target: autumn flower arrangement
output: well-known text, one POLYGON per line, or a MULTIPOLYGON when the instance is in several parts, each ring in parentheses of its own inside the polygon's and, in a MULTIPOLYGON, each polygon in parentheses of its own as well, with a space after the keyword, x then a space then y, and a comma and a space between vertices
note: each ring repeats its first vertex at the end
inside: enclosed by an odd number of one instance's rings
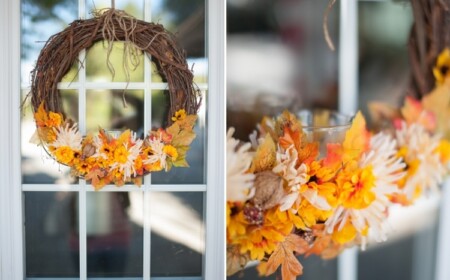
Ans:
POLYGON ((307 256, 314 254, 326 258, 333 258, 346 248, 353 246, 365 248, 369 240, 382 241, 386 240, 389 228, 386 222, 390 206, 396 203, 410 205, 423 194, 439 190, 439 185, 449 170, 450 156, 450 72, 450 50, 445 50, 438 59, 437 65, 434 71, 437 81, 436 89, 420 101, 407 97, 401 110, 379 103, 370 104, 374 120, 381 129, 377 132, 370 132, 367 128, 365 119, 360 112, 354 117, 342 141, 330 142, 323 146, 320 142, 310 140, 301 121, 293 114, 287 111, 276 118, 265 117, 247 144, 233 138, 233 127, 227 133, 227 201, 226 205, 227 243, 227 274, 231 275, 244 268, 250 260, 258 261, 258 270, 261 275, 269 275, 279 270, 283 280, 293 279, 302 274, 303 267, 295 256, 301 254, 307 256))
POLYGON ((77 124, 69 120, 65 120, 61 114, 45 110, 42 103, 34 115, 37 127, 36 133, 33 138, 35 143, 44 145, 51 156, 60 163, 69 166, 73 176, 84 178, 92 183, 95 188, 99 189, 108 184, 113 183, 118 186, 131 182, 140 185, 142 176, 151 172, 168 171, 173 167, 187 167, 186 155, 191 143, 196 136, 193 127, 197 119, 197 115, 187 115, 183 109, 176 112, 172 119, 173 123, 169 127, 152 131, 143 139, 138 139, 132 131, 126 130, 116 138, 102 129, 95 135, 82 136, 78 129, 77 124))

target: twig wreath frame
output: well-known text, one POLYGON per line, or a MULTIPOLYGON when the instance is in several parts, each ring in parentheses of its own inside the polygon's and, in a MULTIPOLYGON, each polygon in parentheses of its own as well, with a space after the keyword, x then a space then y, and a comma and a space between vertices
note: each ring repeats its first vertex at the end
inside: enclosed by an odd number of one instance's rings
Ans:
MULTIPOLYGON (((34 69, 31 73, 31 90, 29 95, 37 127, 33 142, 42 145, 52 157, 60 163, 71 167, 71 174, 89 180, 95 188, 100 188, 107 184, 113 183, 120 186, 128 182, 141 183, 141 176, 154 172, 164 170, 169 171, 172 166, 181 167, 188 167, 186 160, 186 153, 195 136, 193 129, 201 102, 200 91, 193 81, 193 74, 188 66, 185 53, 177 43, 175 36, 165 29, 162 25, 139 20, 122 11, 112 8, 96 11, 93 18, 84 20, 76 20, 61 32, 51 36, 41 51, 34 69), (83 49, 87 50, 99 41, 106 41, 108 49, 107 56, 107 65, 114 77, 114 69, 109 60, 113 42, 124 42, 124 65, 132 65, 136 67, 138 63, 137 54, 143 52, 152 57, 158 71, 168 84, 169 100, 167 127, 152 131, 142 139, 137 139, 136 134, 128 129, 116 138, 101 129, 97 135, 82 136, 75 122, 65 118, 58 84, 78 60, 79 54, 83 49)), ((130 69, 125 68, 127 77, 130 69)))

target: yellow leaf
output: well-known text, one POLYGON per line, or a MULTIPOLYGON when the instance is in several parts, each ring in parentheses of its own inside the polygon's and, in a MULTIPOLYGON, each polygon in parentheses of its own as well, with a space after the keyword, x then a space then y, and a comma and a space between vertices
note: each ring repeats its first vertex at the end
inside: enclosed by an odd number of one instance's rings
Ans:
POLYGON ((181 129, 186 130, 192 130, 198 117, 197 115, 187 115, 183 120, 177 121, 181 129))
POLYGON ((127 143, 130 139, 131 135, 131 131, 129 129, 127 130, 126 130, 119 136, 117 140, 119 144, 127 143))
POLYGON ((253 159, 252 166, 251 164, 250 172, 254 173, 272 169, 275 163, 276 159, 276 148, 275 143, 272 138, 268 133, 264 139, 262 144, 258 146, 257 150, 253 159))
POLYGON ((180 126, 178 122, 176 122, 174 123, 166 129, 166 132, 173 136, 177 135, 180 131, 180 126))
POLYGON ((309 245, 304 239, 299 236, 295 234, 291 234, 286 237, 284 241, 279 243, 277 247, 271 255, 267 262, 266 275, 269 275, 275 272, 281 264, 282 280, 295 280, 297 276, 303 274, 303 267, 294 255, 294 251, 300 254, 304 253, 308 249, 309 245))
POLYGON ((369 147, 370 135, 366 128, 366 122, 361 112, 358 112, 353 120, 351 127, 346 133, 345 139, 343 143, 344 154, 343 157, 344 163, 350 160, 359 159, 362 153, 366 151, 369 147))
POLYGON ((434 113, 436 118, 437 124, 437 131, 443 134, 445 138, 450 140, 450 81, 447 79, 445 83, 441 85, 436 87, 431 93, 423 97, 422 102, 423 106, 425 109, 434 113))
POLYGON ((37 125, 39 127, 44 127, 48 121, 48 115, 45 109, 44 108, 44 103, 42 102, 38 108, 37 112, 34 113, 34 117, 37 125))
POLYGON ((171 144, 175 146, 187 146, 191 144, 194 139, 195 139, 196 135, 193 131, 183 130, 181 130, 178 134, 174 135, 173 136, 171 144))

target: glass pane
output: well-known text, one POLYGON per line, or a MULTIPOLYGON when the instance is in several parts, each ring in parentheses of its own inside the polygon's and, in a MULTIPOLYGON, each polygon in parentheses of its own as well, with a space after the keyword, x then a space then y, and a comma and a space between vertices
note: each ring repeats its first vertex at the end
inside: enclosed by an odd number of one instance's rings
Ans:
POLYGON ((395 106, 400 105, 409 86, 410 82, 410 67, 408 59, 408 39, 412 25, 413 20, 412 9, 409 2, 396 3, 388 1, 381 2, 374 2, 362 1, 359 4, 359 17, 360 21, 359 30, 359 67, 360 71, 359 78, 359 107, 363 109, 363 113, 367 114, 367 104, 371 101, 382 101, 387 102, 395 106))
MULTIPOLYGON (((235 127, 240 139, 246 141, 263 115, 277 115, 287 108, 295 112, 301 108, 322 108, 337 109, 338 69, 337 52, 332 52, 328 47, 324 39, 322 27, 322 20, 328 1, 242 1, 228 0, 227 5, 227 125, 235 127)), ((329 33, 338 46, 339 9, 338 5, 331 10, 328 20, 329 33)))
POLYGON ((189 66, 194 72, 197 82, 206 82, 207 65, 206 50, 206 40, 205 31, 206 27, 205 18, 205 0, 182 1, 172 0, 160 0, 152 2, 152 21, 163 24, 166 29, 175 34, 181 46, 186 52, 189 66))
POLYGON ((26 277, 79 277, 79 258, 78 253, 79 249, 78 234, 76 229, 78 224, 77 215, 77 203, 78 193, 74 192, 25 192, 24 197, 25 219, 25 253, 26 277))
POLYGON ((124 94, 124 90, 89 90, 86 95, 87 97, 87 113, 87 131, 90 132, 97 133, 99 128, 100 127, 107 130, 121 130, 130 129, 137 133, 138 136, 142 136, 144 127, 143 123, 144 119, 144 94, 142 90, 127 90, 124 94), (124 106, 124 99, 126 100, 127 107, 124 106))
POLYGON ((108 46, 106 42, 101 41, 94 44, 87 53, 86 62, 86 79, 90 82, 143 82, 144 80, 143 76, 144 70, 144 57, 141 51, 136 53, 137 57, 129 56, 130 60, 127 60, 127 63, 124 62, 124 50, 125 46, 123 42, 114 42, 112 50, 109 57, 109 61, 113 68, 114 72, 112 73, 108 67, 108 46))
POLYGON ((205 243, 204 228, 203 203, 203 193, 195 193, 179 192, 175 193, 163 192, 156 192, 151 194, 150 201, 146 201, 151 205, 151 271, 151 277, 166 276, 202 276, 202 257, 204 250, 205 243))
MULTIPOLYGON (((205 132, 206 134, 204 115, 203 113, 206 107, 205 101, 206 99, 205 93, 203 93, 203 101, 199 113, 199 118, 194 129, 196 137, 192 143, 190 149, 187 154, 187 161, 190 166, 189 168, 175 167, 168 172, 158 172, 152 173, 152 184, 201 184, 205 182, 205 132)), ((152 129, 163 127, 166 123, 167 117, 168 95, 168 91, 152 91, 152 129)))
POLYGON ((119 277, 123 276, 132 277, 142 276, 143 270, 143 200, 141 192, 134 192, 130 193, 126 192, 89 192, 87 195, 87 204, 86 208, 87 218, 87 269, 88 277, 119 277))
MULTIPOLYGON (((27 86, 30 82, 30 72, 33 68, 35 64, 40 51, 50 36, 61 31, 68 26, 69 23, 78 18, 78 1, 74 0, 54 0, 50 1, 30 0, 22 0, 21 10, 22 14, 21 41, 21 57, 22 61, 21 66, 21 79, 22 85, 27 86)), ((74 71, 71 72, 72 80, 74 71)))
MULTIPOLYGON (((303 266, 303 275, 297 278, 303 280, 337 280, 337 259, 329 260, 324 260, 317 256, 311 256, 307 258, 299 257, 299 260, 303 266)), ((256 264, 253 264, 244 270, 235 274, 235 275, 226 278, 229 280, 252 280, 257 279, 276 280, 281 278, 281 273, 277 272, 269 276, 265 277, 259 277, 258 273, 256 269, 256 264), (280 274, 278 277, 277 273, 280 274)), ((358 278, 361 279, 366 279, 364 278, 358 278)))
MULTIPOLYGON (((139 19, 144 20, 144 0, 121 0, 119 1, 115 1, 115 8, 126 11, 129 14, 139 19)), ((86 0, 87 10, 87 17, 90 18, 92 17, 92 13, 95 9, 99 9, 110 8, 112 1, 110 0, 86 0)))
MULTIPOLYGON (((25 184, 70 184, 77 183, 77 179, 70 176, 70 169, 65 166, 58 163, 52 158, 50 156, 43 147, 29 142, 36 130, 36 126, 33 118, 31 106, 28 100, 24 107, 21 124, 21 142, 22 158, 21 162, 22 174, 22 182, 25 184)), ((78 119, 78 97, 76 91, 70 90, 61 91, 63 106, 67 116, 77 121, 78 119)), ((23 91, 23 97, 29 92, 27 91, 23 91)))

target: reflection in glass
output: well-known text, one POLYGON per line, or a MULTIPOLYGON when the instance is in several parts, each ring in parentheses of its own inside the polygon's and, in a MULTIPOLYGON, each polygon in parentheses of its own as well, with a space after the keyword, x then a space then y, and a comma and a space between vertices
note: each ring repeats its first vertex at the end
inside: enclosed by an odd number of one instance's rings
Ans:
POLYGON ((205 0, 180 1, 176 0, 159 0, 152 4, 152 19, 154 22, 158 22, 164 25, 166 29, 177 35, 177 37, 181 45, 186 51, 188 58, 197 57, 206 57, 205 48, 206 41, 205 38, 205 0))
POLYGON ((88 277, 115 277, 124 276, 133 277, 142 276, 143 254, 143 230, 142 225, 132 222, 131 218, 132 214, 131 211, 142 213, 142 193, 137 193, 133 194, 133 201, 131 198, 131 193, 125 192, 94 192, 87 193, 87 204, 86 208, 87 218, 87 269, 88 277), (131 205, 136 201, 136 205, 131 205))
POLYGON ((87 131, 96 133, 99 127, 108 130, 121 130, 130 129, 137 133, 139 137, 143 135, 144 109, 144 105, 143 101, 144 97, 142 90, 127 90, 124 94, 124 90, 89 90, 86 95, 87 97, 87 120, 87 131), (124 106, 124 99, 125 99, 127 106, 124 106))
POLYGON ((79 277, 78 265, 80 257, 75 253, 79 251, 78 234, 75 229, 78 222, 75 213, 78 194, 75 192, 24 192, 24 198, 25 220, 25 251, 26 277, 79 277))
MULTIPOLYGON (((205 183, 205 137, 204 114, 199 113, 199 119, 194 129, 196 136, 190 147, 190 149, 187 154, 187 160, 190 166, 189 168, 172 168, 169 173, 163 172, 158 172, 152 173, 152 184, 201 184, 205 183)), ((164 127, 166 125, 168 100, 168 91, 152 91, 152 128, 164 127)), ((202 112, 206 106, 205 102, 206 98, 206 94, 202 93, 203 97, 203 101, 199 112, 202 112)))
POLYGON ((136 57, 130 56, 130 60, 124 61, 124 56, 125 46, 123 42, 114 42, 112 50, 109 57, 109 61, 113 68, 114 72, 112 74, 108 66, 108 43, 101 41, 94 44, 87 53, 86 60, 86 80, 92 82, 143 82, 144 64, 144 56, 142 52, 136 53, 136 57))
POLYGON ((202 276, 202 256, 204 252, 205 241, 204 232, 203 201, 203 193, 196 193, 178 192, 174 193, 162 192, 156 192, 151 194, 149 203, 151 208, 151 228, 152 232, 151 239, 151 276, 202 276))
POLYGON ((54 0, 50 1, 32 0, 22 0, 21 10, 22 14, 21 27, 21 43, 22 47, 21 54, 22 61, 21 68, 22 85, 28 85, 30 82, 30 72, 33 68, 41 49, 50 36, 61 31, 68 26, 69 23, 78 18, 78 0, 54 0))
MULTIPOLYGON (((77 182, 77 179, 70 176, 70 169, 67 167, 58 163, 46 152, 44 148, 35 144, 30 142, 36 130, 36 126, 33 118, 31 106, 28 101, 24 106, 21 123, 21 156, 22 182, 25 184, 72 184, 77 182)), ((65 90, 61 92, 64 110, 68 114, 66 116, 78 121, 77 114, 77 95, 75 91, 65 90)), ((28 91, 24 91, 22 95, 23 96, 27 95, 28 91)))
MULTIPOLYGON (((115 1, 115 8, 126 11, 129 14, 139 19, 144 20, 144 0, 122 0, 120 1, 115 1)), ((92 17, 92 12, 96 9, 100 10, 106 8, 111 8, 112 0, 87 0, 86 2, 87 8, 86 13, 87 11, 87 17, 90 18, 92 17)))

